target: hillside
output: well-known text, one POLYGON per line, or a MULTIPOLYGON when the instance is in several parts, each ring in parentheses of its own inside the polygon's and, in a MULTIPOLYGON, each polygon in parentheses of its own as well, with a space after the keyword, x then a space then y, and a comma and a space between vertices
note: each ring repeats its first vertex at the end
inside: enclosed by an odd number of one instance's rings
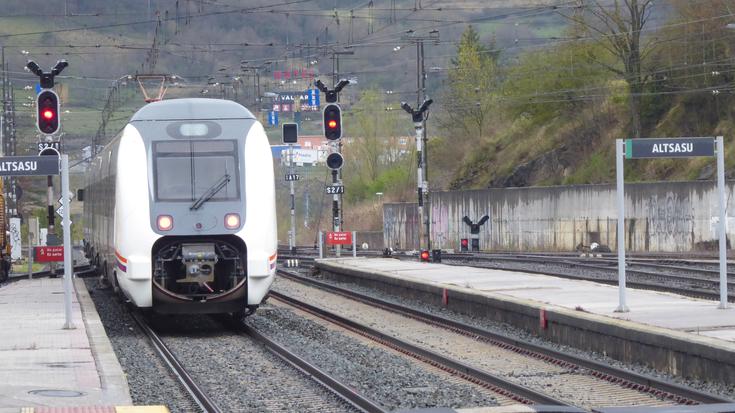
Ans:
MULTIPOLYGON (((631 109, 632 95, 640 102, 640 137, 725 136, 726 168, 735 165, 735 149, 730 145, 733 141, 733 48, 727 26, 731 19, 725 3, 711 1, 698 8, 687 2, 673 2, 667 12, 660 11, 658 22, 641 35, 642 48, 647 47, 641 67, 641 89, 633 95, 628 80, 616 72, 625 69, 618 57, 609 52, 608 37, 597 38, 572 25, 567 28, 566 38, 590 36, 588 41, 558 42, 543 50, 530 50, 520 54, 511 64, 501 58, 487 65, 486 71, 494 72, 493 81, 483 98, 468 99, 449 93, 445 95, 465 105, 475 104, 475 108, 467 112, 462 121, 482 120, 479 125, 488 132, 477 135, 463 132, 451 107, 445 107, 439 118, 441 129, 432 145, 434 181, 438 188, 449 189, 599 183, 615 182, 614 140, 634 137, 631 109)), ((714 158, 626 161, 626 181, 713 179, 714 158)), ((457 67, 450 75, 458 76, 472 68, 457 67)), ((482 83, 482 75, 470 80, 482 83)), ((734 177, 734 171, 727 171, 727 176, 734 177)))

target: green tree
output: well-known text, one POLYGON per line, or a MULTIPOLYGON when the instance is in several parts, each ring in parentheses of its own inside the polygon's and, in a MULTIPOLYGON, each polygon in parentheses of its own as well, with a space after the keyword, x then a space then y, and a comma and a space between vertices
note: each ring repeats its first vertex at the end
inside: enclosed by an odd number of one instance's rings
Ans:
POLYGON ((353 139, 350 145, 349 151, 358 176, 362 179, 368 181, 376 181, 383 167, 395 158, 391 156, 395 148, 393 140, 399 129, 398 112, 386 110, 387 106, 383 93, 375 89, 369 89, 362 92, 359 100, 350 111, 354 116, 348 124, 349 134, 353 139))
POLYGON ((452 135, 460 134, 464 137, 473 136, 482 136, 486 133, 491 114, 495 106, 495 92, 497 88, 499 76, 499 70, 497 62, 498 56, 497 52, 482 43, 477 32, 470 24, 462 35, 457 49, 456 56, 452 59, 453 67, 449 70, 447 83, 442 98, 442 104, 444 108, 441 125, 452 135))
POLYGON ((575 15, 566 15, 580 32, 587 36, 593 37, 605 50, 606 54, 590 54, 589 57, 603 67, 624 79, 628 86, 632 136, 639 138, 641 134, 641 101, 646 84, 650 78, 645 72, 644 61, 654 49, 656 41, 652 39, 642 41, 642 33, 650 16, 653 0, 613 0, 612 2, 596 0, 578 0, 579 6, 575 11, 575 15), (611 65, 607 56, 613 56, 617 61, 611 65))

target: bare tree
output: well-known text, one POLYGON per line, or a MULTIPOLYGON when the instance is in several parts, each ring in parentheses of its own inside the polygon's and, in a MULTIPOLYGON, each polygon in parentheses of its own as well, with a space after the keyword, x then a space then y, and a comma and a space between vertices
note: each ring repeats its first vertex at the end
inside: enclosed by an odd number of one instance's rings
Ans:
POLYGON ((638 139, 641 135, 641 96, 649 76, 643 76, 642 63, 654 48, 655 42, 650 40, 641 45, 641 34, 649 18, 654 0, 579 0, 577 8, 573 15, 561 14, 577 24, 577 28, 581 34, 596 38, 617 62, 612 63, 600 56, 590 55, 592 60, 624 79, 628 86, 632 135, 638 139))

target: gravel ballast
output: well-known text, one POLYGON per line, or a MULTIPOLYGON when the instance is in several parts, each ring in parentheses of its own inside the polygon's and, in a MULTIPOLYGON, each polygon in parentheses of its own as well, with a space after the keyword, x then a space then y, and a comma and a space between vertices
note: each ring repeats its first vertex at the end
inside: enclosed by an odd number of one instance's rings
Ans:
MULTIPOLYGON (((307 376, 288 365, 259 344, 244 336, 230 330, 222 324, 207 316, 176 316, 154 315, 151 319, 152 326, 202 389, 226 412, 302 412, 306 413, 351 412, 355 410, 307 376)), ((113 294, 111 289, 97 289, 97 280, 85 279, 86 283, 119 361, 127 377, 132 399, 135 405, 166 405, 172 413, 200 411, 150 346, 147 338, 140 330, 119 297, 113 294)))
POLYGON ((150 346, 147 338, 137 327, 136 323, 130 316, 119 296, 114 295, 111 288, 98 289, 98 279, 86 278, 85 283, 119 361, 126 375, 132 399, 135 405, 166 405, 172 413, 195 412, 199 410, 185 391, 170 374, 167 368, 150 346))
MULTIPOLYGON (((729 386, 719 383, 715 383, 685 379, 654 370, 646 366, 635 364, 626 364, 599 353, 584 351, 571 347, 557 344, 531 334, 523 330, 507 324, 495 322, 481 317, 473 317, 450 310, 439 306, 429 305, 421 301, 361 286, 353 283, 325 278, 315 275, 318 280, 401 305, 407 306, 415 309, 444 317, 484 329, 516 339, 550 347, 557 350, 638 373, 673 382, 735 400, 735 386, 729 386)), ((311 270, 306 268, 299 270, 304 275, 310 274, 311 270)), ((277 279, 274 288, 279 288, 280 279, 277 279)))
POLYGON ((357 339, 334 330, 298 315, 289 309, 278 307, 261 308, 247 323, 261 331, 266 332, 275 340, 351 387, 357 392, 379 404, 387 410, 414 408, 445 407, 469 407, 492 406, 497 404, 493 397, 480 392, 473 386, 457 383, 419 366, 408 359, 376 346, 366 344, 357 339))

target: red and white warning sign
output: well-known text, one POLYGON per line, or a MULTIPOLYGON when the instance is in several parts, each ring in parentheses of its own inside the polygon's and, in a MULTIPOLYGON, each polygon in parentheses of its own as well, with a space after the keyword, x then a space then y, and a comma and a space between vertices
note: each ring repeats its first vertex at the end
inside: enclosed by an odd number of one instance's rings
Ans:
POLYGON ((37 262, 62 262, 64 259, 64 246, 39 246, 35 248, 34 260, 37 262))
POLYGON ((352 233, 344 231, 342 232, 327 232, 326 241, 327 245, 352 245, 352 233))

